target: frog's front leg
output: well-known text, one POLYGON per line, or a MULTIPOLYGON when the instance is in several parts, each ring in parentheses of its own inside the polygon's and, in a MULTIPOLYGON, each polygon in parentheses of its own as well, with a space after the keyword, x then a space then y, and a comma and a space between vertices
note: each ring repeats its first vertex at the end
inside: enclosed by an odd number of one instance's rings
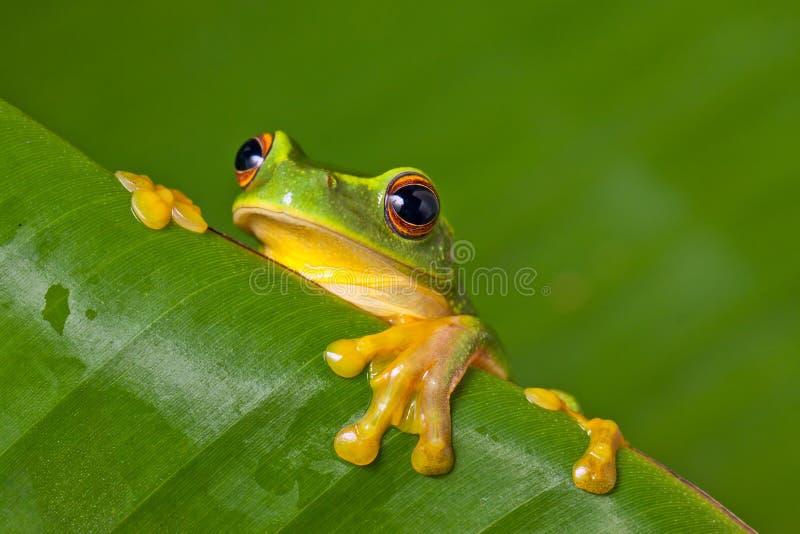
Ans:
POLYGON ((412 454, 412 467, 421 474, 434 475, 450 472, 453 464, 453 453, 451 443, 450 396, 470 364, 481 367, 505 378, 505 369, 492 358, 492 338, 475 317, 463 315, 418 321, 394 326, 381 333, 361 338, 337 341, 328 346, 325 353, 326 360, 335 373, 345 377, 355 377, 370 362, 370 384, 373 391, 372 402, 363 417, 353 424, 344 427, 335 438, 335 450, 341 458, 358 465, 368 465, 377 457, 383 433, 392 425, 406 432, 418 434, 420 438, 412 454))

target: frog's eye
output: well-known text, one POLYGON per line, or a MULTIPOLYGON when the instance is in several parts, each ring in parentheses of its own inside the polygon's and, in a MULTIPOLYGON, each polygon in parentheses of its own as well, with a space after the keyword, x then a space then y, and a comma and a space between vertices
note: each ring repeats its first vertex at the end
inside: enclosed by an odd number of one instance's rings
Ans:
POLYGON ((403 173, 394 178, 388 186, 385 198, 385 218, 391 229, 403 237, 411 239, 417 239, 426 236, 433 228, 439 215, 440 207, 438 196, 431 182, 424 176, 414 173, 403 173))
POLYGON ((273 140, 272 134, 266 133, 249 139, 241 146, 236 155, 235 160, 235 169, 238 183, 242 189, 246 188, 255 176, 269 152, 271 148, 273 140))

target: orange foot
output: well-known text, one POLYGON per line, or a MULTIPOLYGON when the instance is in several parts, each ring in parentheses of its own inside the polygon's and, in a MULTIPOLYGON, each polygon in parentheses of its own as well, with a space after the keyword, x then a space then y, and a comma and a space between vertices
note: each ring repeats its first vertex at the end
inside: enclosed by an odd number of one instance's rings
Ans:
POLYGON ((620 431, 618 426, 614 421, 596 418, 588 419, 582 414, 574 398, 565 393, 559 391, 540 388, 528 388, 523 391, 530 402, 549 410, 557 410, 564 411, 573 419, 589 434, 590 440, 589 445, 585 453, 573 466, 572 477, 575 485, 586 491, 597 494, 604 494, 610 492, 616 484, 616 452, 620 446, 627 444, 620 431))
POLYGON ((146 176, 118 170, 115 175, 122 185, 132 193, 131 202, 132 211, 140 222, 152 229, 162 229, 172 220, 182 227, 197 233, 204 233, 208 226, 201 214, 201 210, 185 195, 177 189, 170 189, 162 185, 156 185, 146 176))
POLYGON ((337 434, 334 444, 337 455, 358 466, 371 463, 379 452, 382 436, 391 425, 420 437, 411 457, 413 469, 428 476, 446 473, 452 469, 454 458, 451 442, 450 395, 470 365, 477 365, 505 377, 505 371, 489 355, 488 348, 491 338, 477 318, 470 316, 454 316, 396 325, 381 333, 356 339, 339 340, 329 345, 325 352, 325 359, 334 372, 344 377, 355 377, 370 362, 370 384, 373 391, 372 402, 363 417, 353 424, 346 426, 337 434))

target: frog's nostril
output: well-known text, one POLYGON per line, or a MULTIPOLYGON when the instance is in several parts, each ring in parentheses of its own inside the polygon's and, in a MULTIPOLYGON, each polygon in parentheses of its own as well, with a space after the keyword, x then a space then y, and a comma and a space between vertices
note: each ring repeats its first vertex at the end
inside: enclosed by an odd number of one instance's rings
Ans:
POLYGON ((329 189, 335 189, 337 185, 337 181, 336 180, 331 174, 327 174, 327 185, 329 189))

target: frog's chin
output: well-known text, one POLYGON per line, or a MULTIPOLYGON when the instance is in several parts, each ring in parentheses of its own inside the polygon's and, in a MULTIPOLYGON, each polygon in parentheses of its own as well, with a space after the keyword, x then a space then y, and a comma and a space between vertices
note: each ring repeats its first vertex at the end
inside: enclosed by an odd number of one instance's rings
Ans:
POLYGON ((412 318, 442 317, 451 313, 445 297, 422 282, 410 268, 364 245, 314 222, 277 209, 263 206, 237 206, 233 216, 235 224, 256 237, 262 244, 263 254, 337 295, 374 315, 390 321, 412 318))
POLYGON ((284 210, 277 206, 241 206, 236 208, 233 215, 234 223, 241 228, 255 236, 262 243, 262 252, 268 257, 290 267, 299 262, 309 266, 348 269, 359 267, 389 267, 402 272, 404 265, 346 236, 332 230, 323 225, 284 210))

